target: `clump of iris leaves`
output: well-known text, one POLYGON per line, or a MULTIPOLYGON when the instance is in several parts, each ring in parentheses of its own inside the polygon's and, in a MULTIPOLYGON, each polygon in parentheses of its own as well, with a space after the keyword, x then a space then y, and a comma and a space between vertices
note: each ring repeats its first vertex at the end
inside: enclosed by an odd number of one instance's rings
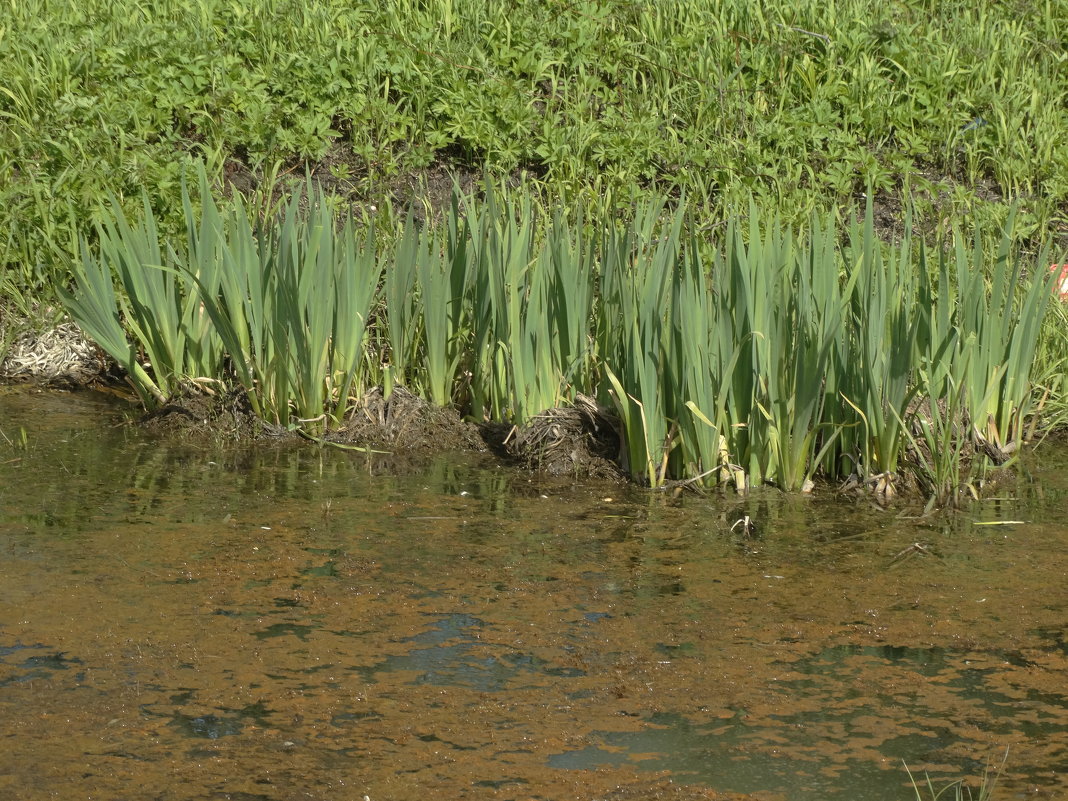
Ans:
POLYGON ((670 481, 743 489, 769 482, 788 490, 808 490, 816 477, 858 479, 890 492, 905 465, 934 497, 949 498, 990 459, 1006 459, 1033 433, 1048 356, 1040 347, 1047 310, 1056 303, 1053 274, 1014 254, 1009 227, 992 257, 979 238, 956 234, 932 248, 906 231, 900 243, 885 244, 875 234, 871 203, 840 230, 829 214, 796 229, 754 209, 710 233, 689 214, 685 203, 653 198, 624 216, 542 209, 525 193, 486 186, 478 195, 457 192, 441 220, 419 223, 413 213, 390 236, 380 236, 373 217, 360 221, 335 209, 313 183, 265 215, 237 200, 219 206, 203 171, 198 194, 183 193, 187 231, 183 241, 162 240, 146 195, 139 219, 131 223, 116 201, 96 232, 94 248, 85 243, 64 303, 80 327, 125 368, 145 407, 157 406, 192 381, 239 385, 263 420, 316 436, 342 424, 351 402, 372 386, 403 386, 440 406, 452 405, 473 418, 521 424, 582 394, 595 396, 619 416, 624 467, 635 480, 654 488, 670 481))

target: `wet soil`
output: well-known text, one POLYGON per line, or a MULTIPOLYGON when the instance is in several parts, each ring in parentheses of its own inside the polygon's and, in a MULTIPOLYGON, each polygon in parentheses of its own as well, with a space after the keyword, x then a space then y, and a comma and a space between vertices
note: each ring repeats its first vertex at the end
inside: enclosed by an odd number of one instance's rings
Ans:
POLYGON ((580 484, 437 458, 409 477, 370 475, 365 457, 278 441, 233 448, 152 437, 123 424, 123 412, 99 396, 38 394, 6 388, 0 399, 0 483, 0 793, 4 798, 317 799, 698 799, 913 799, 901 762, 942 784, 1009 754, 997 797, 1053 799, 1068 795, 1068 569, 1062 508, 1068 493, 1064 447, 1023 468, 1017 495, 918 521, 855 503, 757 493, 746 499, 669 498, 609 484, 580 484))
POLYGON ((138 415, 137 424, 148 432, 206 439, 219 439, 247 442, 266 437, 279 437, 288 434, 284 428, 266 423, 255 415, 246 393, 239 389, 224 389, 217 391, 207 388, 190 387, 179 396, 171 399, 153 411, 138 415))
MULTIPOLYGON (((623 474, 618 464, 619 438, 616 419, 589 398, 580 395, 574 406, 548 410, 521 427, 487 423, 479 425, 463 419, 455 409, 438 407, 398 386, 387 397, 381 388, 373 388, 353 404, 351 411, 338 426, 314 438, 325 444, 364 451, 381 471, 419 471, 423 463, 443 453, 492 453, 502 465, 517 466, 551 476, 623 480, 623 474)), ((140 425, 150 432, 213 439, 249 442, 262 437, 297 437, 296 433, 259 421, 242 391, 211 392, 193 388, 139 419, 140 425)))
MULTIPOLYGON (((516 466, 553 476, 568 476, 574 479, 624 479, 621 427, 617 417, 590 397, 578 394, 570 406, 546 410, 520 426, 489 422, 477 425, 463 418, 455 408, 440 408, 399 386, 387 395, 382 388, 373 388, 352 403, 349 413, 326 431, 297 431, 259 419, 244 391, 212 379, 192 379, 158 408, 141 416, 139 424, 153 432, 235 442, 264 438, 303 438, 373 454, 386 470, 414 470, 434 454, 446 452, 491 452, 503 465, 516 466)), ((21 336, 0 364, 0 380, 35 381, 39 386, 72 388, 92 387, 135 402, 136 396, 122 380, 122 371, 69 322, 46 331, 21 336)), ((836 491, 850 490, 888 502, 899 495, 915 498, 936 496, 939 503, 956 503, 956 497, 945 497, 941 489, 924 480, 923 466, 932 460, 922 444, 906 449, 901 473, 877 475, 865 481, 854 475, 841 484, 836 491)), ((994 467, 1004 464, 1020 443, 1008 443, 1004 451, 992 442, 981 442, 982 459, 994 467)), ((960 448, 961 474, 968 474, 977 451, 967 442, 960 448)), ((930 417, 928 400, 914 401, 907 417, 930 417)))

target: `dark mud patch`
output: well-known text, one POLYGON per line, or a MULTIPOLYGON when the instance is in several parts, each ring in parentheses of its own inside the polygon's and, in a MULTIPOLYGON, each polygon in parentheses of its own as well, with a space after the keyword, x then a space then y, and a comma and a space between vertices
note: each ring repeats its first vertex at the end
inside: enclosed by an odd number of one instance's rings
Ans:
MULTIPOLYGON (((484 451, 486 447, 476 426, 463 420, 455 410, 437 407, 402 388, 395 389, 387 398, 381 388, 374 388, 358 401, 342 425, 326 432, 321 438, 313 432, 303 432, 307 438, 323 443, 376 452, 380 455, 406 454, 416 456, 432 452, 465 451, 484 451)), ((257 417, 245 391, 236 388, 220 392, 206 386, 189 385, 183 392, 141 418, 141 427, 154 432, 248 441, 267 438, 296 437, 298 432, 264 421, 257 417)))
POLYGON ((620 478, 623 474, 618 462, 621 441, 617 419, 588 396, 579 394, 573 406, 550 409, 535 416, 526 425, 508 429, 502 444, 506 453, 526 468, 554 476, 566 476, 607 479, 620 478))
POLYGON ((140 421, 142 427, 155 433, 190 435, 214 439, 251 440, 269 436, 277 437, 286 433, 285 429, 264 422, 256 416, 245 392, 239 389, 216 391, 210 388, 191 385, 179 395, 174 397, 157 409, 145 414, 140 421))
MULTIPOLYGON (((618 462, 620 439, 616 418, 590 398, 580 395, 574 405, 545 411, 522 427, 488 423, 479 425, 463 419, 456 409, 439 407, 399 386, 387 396, 382 388, 374 388, 357 401, 342 424, 320 436, 311 432, 302 432, 306 438, 328 445, 367 452, 379 470, 406 472, 424 467, 428 456, 443 453, 488 453, 507 465, 562 479, 622 480, 624 476, 618 462)), ((183 393, 141 418, 142 427, 152 432, 219 440, 244 441, 291 436, 301 433, 262 421, 255 415, 245 393, 238 388, 220 393, 207 386, 189 385, 183 393)))
MULTIPOLYGON (((463 195, 479 195, 484 179, 481 170, 463 160, 459 152, 444 153, 435 163, 423 170, 404 174, 373 190, 374 194, 384 193, 396 208, 409 208, 418 222, 441 219, 450 207, 457 192, 463 195)), ((507 185, 513 187, 521 183, 521 175, 514 172, 507 185)))
MULTIPOLYGON (((892 186, 874 190, 871 199, 875 232, 884 242, 900 244, 909 232, 907 223, 911 223, 913 242, 922 240, 929 245, 948 242, 951 238, 955 227, 972 216, 979 205, 1006 209, 1015 201, 1024 212, 1032 212, 1041 201, 1032 193, 1011 193, 990 175, 970 177, 959 158, 949 165, 930 158, 919 160, 913 172, 914 180, 912 187, 899 178, 892 186)), ((1051 211, 1052 220, 1017 241, 1025 253, 1035 258, 1048 238, 1055 251, 1068 247, 1068 204, 1063 204, 1051 211)), ((862 215, 867 199, 863 182, 857 182, 852 198, 853 209, 862 215)))
MULTIPOLYGON (((450 208, 455 192, 478 195, 485 176, 480 164, 467 158, 459 147, 443 150, 432 163, 422 168, 406 170, 394 175, 379 175, 377 170, 345 143, 335 141, 324 155, 316 161, 294 159, 287 163, 279 174, 273 176, 261 167, 252 167, 242 153, 236 153, 225 162, 220 189, 227 196, 259 194, 274 207, 291 196, 303 197, 309 180, 329 195, 371 215, 387 206, 397 209, 409 209, 419 223, 440 217, 450 208)), ((518 186, 524 179, 526 173, 515 171, 506 178, 509 186, 518 186)))

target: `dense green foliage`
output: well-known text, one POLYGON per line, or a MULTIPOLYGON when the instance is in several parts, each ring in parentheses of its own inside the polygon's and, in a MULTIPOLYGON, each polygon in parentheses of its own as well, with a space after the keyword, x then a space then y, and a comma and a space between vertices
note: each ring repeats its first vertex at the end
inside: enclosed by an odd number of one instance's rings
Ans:
POLYGON ((614 195, 627 205, 640 195, 684 189, 700 214, 718 219, 751 195, 797 223, 813 208, 838 208, 869 186, 889 197, 910 191, 927 200, 932 224, 978 211, 1001 220, 1000 198, 1022 199, 1021 229, 1044 235, 1064 226, 1068 184, 1068 1, 996 2, 839 0, 768 4, 746 0, 637 3, 626 0, 397 0, 353 3, 348 0, 169 0, 148 4, 107 0, 8 0, 0 36, 0 262, 8 292, 39 292, 76 248, 76 235, 109 194, 136 199, 147 188, 164 231, 180 232, 179 180, 191 158, 206 159, 213 181, 249 169, 258 174, 280 163, 302 175, 308 163, 339 190, 381 205, 400 180, 436 165, 509 174, 522 169, 543 180, 554 194, 614 195))

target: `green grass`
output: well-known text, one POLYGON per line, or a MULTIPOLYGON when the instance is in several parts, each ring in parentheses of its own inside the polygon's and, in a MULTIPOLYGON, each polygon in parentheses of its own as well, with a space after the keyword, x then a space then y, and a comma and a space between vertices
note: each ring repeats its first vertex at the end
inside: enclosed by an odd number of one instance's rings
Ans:
POLYGON ((841 209, 869 185, 884 199, 914 192, 935 230, 946 219, 985 228, 1004 219, 1009 201, 1021 200, 1020 224, 1025 235, 1065 234, 1068 193, 1068 50, 1063 34, 1067 0, 1004 3, 849 0, 832 4, 810 0, 785 6, 692 0, 667 5, 626 0, 514 0, 404 0, 356 5, 338 0, 262 0, 249 4, 180 0, 157 3, 31 0, 10 4, 0 36, 0 120, 0 267, 19 291, 47 293, 109 195, 137 204, 146 190, 166 234, 181 234, 180 178, 194 160, 205 160, 213 183, 247 169, 263 174, 282 164, 299 175, 311 164, 339 191, 381 205, 401 180, 436 165, 505 175, 526 170, 556 196, 609 199, 625 208, 646 195, 685 192, 699 215, 713 221, 744 209, 751 195, 795 225, 815 209, 841 209))

